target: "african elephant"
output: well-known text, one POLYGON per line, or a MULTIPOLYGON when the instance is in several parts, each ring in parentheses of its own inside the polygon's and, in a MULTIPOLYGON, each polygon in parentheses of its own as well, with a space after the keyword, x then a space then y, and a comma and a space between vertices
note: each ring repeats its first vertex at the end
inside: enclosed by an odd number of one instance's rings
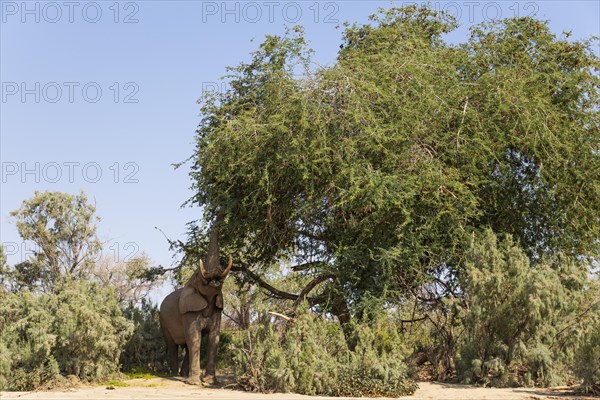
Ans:
POLYGON ((187 348, 180 375, 188 375, 186 383, 200 385, 200 351, 201 335, 204 331, 208 336, 207 361, 205 374, 203 380, 208 383, 216 382, 216 359, 219 340, 221 317, 223 306, 222 285, 232 266, 232 260, 230 256, 228 265, 223 272, 218 265, 218 246, 216 242, 216 230, 213 229, 207 262, 214 266, 207 273, 201 260, 199 268, 183 287, 169 294, 162 302, 160 308, 160 325, 167 345, 168 361, 171 372, 177 374, 178 370, 178 345, 187 348))

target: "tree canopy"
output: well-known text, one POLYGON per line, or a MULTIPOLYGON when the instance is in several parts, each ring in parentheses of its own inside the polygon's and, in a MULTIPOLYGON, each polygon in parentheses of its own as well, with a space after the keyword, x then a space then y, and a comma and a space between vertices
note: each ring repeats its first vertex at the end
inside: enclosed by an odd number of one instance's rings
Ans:
POLYGON ((195 196, 189 201, 205 207, 207 222, 218 212, 223 214, 221 242, 250 269, 259 272, 276 261, 287 260, 298 265, 296 269, 309 276, 333 276, 326 293, 339 293, 351 308, 367 295, 388 298, 437 273, 451 277, 460 269, 472 232, 489 227, 497 234, 509 234, 519 242, 532 262, 557 251, 574 257, 591 257, 599 255, 600 211, 600 175, 599 60, 592 50, 592 40, 572 41, 552 33, 546 22, 528 18, 515 18, 474 26, 467 42, 453 46, 443 36, 458 26, 451 16, 425 8, 411 6, 380 11, 365 25, 346 25, 337 60, 332 66, 315 67, 301 28, 290 29, 285 36, 268 36, 248 62, 229 69, 230 91, 204 97, 191 174, 195 196))

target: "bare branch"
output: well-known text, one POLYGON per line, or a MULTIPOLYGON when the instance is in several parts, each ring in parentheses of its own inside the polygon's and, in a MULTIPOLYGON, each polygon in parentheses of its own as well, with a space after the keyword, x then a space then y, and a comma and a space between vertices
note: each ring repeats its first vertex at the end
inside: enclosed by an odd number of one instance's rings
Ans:
POLYGON ((325 263, 322 261, 312 261, 305 263, 296 265, 291 267, 292 270, 296 272, 301 271, 303 271, 315 266, 323 265, 325 263))
POLYGON ((268 313, 275 316, 279 317, 286 320, 287 321, 293 321, 293 318, 280 313, 269 311, 268 313))
MULTIPOLYGON (((316 278, 312 281, 309 284, 300 294, 294 294, 279 290, 263 280, 259 275, 242 265, 240 266, 232 267, 232 271, 241 272, 252 280, 256 284, 270 293, 271 297, 279 299, 296 301, 300 296, 304 297, 318 284, 332 277, 330 276, 325 276, 316 278)), ((307 298, 309 305, 313 306, 322 302, 327 298, 323 295, 316 296, 307 298)))
POLYGON ((315 278, 310 282, 308 284, 300 293, 294 303, 292 309, 295 310, 312 290, 318 285, 323 282, 330 279, 335 279, 335 275, 331 274, 327 274, 315 278))

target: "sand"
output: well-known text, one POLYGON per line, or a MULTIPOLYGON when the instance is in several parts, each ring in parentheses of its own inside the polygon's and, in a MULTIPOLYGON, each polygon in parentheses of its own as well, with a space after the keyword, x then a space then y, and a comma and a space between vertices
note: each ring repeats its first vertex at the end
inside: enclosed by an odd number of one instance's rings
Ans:
MULTIPOLYGON (((45 392, 41 391, 27 392, 0 392, 0 399, 5 400, 25 399, 46 400, 92 400, 101 399, 112 400, 191 399, 238 400, 271 399, 275 400, 284 399, 335 399, 330 397, 312 396, 306 396, 294 394, 265 394, 245 392, 228 388, 216 388, 200 387, 187 385, 177 378, 155 378, 151 379, 134 379, 126 381, 127 387, 87 386, 65 390, 45 392)), ((509 400, 573 399, 582 400, 587 398, 580 396, 574 396, 568 388, 547 389, 525 388, 485 388, 461 385, 426 382, 419 382, 420 389, 412 396, 405 397, 405 399, 423 400, 427 399, 444 400, 509 400)))

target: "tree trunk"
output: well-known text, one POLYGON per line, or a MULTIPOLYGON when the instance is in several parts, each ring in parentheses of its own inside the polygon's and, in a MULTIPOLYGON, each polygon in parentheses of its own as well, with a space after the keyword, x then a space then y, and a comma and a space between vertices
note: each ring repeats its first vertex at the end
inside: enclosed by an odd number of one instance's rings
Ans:
POLYGON ((349 323, 351 322, 351 317, 350 313, 348 309, 347 303, 344 297, 340 295, 336 296, 336 297, 331 311, 338 319, 342 328, 348 347, 351 351, 355 350, 357 344, 349 323))

